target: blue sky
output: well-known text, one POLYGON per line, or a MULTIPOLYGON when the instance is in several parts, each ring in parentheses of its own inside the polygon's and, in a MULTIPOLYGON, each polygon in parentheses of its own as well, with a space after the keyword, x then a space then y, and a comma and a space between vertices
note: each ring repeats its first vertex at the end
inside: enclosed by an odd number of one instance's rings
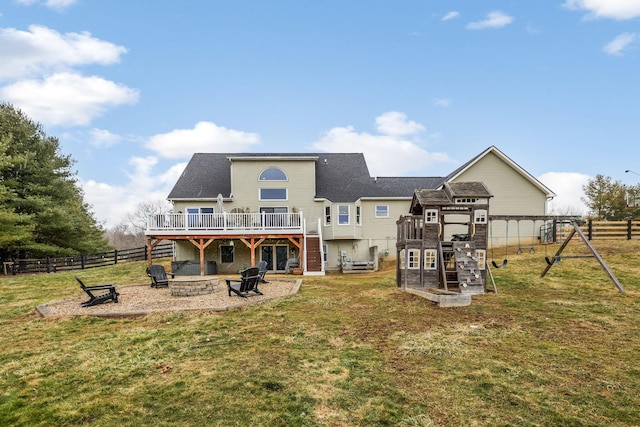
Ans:
POLYGON ((9 102, 43 125, 47 133, 60 139, 62 152, 75 158, 78 177, 98 220, 111 227, 143 200, 164 200, 193 152, 364 152, 372 176, 443 176, 493 144, 559 195, 551 208, 560 214, 583 210, 581 186, 598 173, 634 185, 640 177, 624 170, 640 171, 640 0, 549 0, 545 1, 343 0, 224 0, 0 0, 0 101, 9 102))

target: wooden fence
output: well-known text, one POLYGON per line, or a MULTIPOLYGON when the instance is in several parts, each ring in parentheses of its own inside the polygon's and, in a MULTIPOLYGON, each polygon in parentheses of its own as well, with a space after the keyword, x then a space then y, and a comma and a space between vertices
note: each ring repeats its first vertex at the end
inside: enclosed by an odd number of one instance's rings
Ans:
MULTIPOLYGON (((640 221, 626 220, 628 221, 599 221, 589 220, 579 227, 589 240, 625 240, 640 239, 640 221)), ((543 241, 552 242, 550 241, 560 242, 565 239, 573 228, 569 223, 564 222, 555 224, 555 238, 550 237, 544 240, 544 231, 540 233, 543 235, 543 241)), ((547 234, 549 233, 551 229, 547 229, 547 234)))
MULTIPOLYGON (((50 257, 42 259, 28 259, 16 260, 4 263, 4 274, 14 274, 53 273, 63 271, 78 270, 113 265, 122 262, 147 260, 147 246, 137 248, 111 251, 95 254, 82 255, 67 257, 50 257)), ((152 259, 171 257, 173 256, 173 243, 158 245, 152 249, 152 259)))

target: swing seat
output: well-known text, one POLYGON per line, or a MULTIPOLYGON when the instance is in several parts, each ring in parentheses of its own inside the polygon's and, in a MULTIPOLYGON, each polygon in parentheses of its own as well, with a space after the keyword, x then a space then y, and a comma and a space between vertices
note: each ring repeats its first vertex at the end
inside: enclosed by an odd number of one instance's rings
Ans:
POLYGON ((501 265, 499 265, 494 261, 492 261, 492 266, 493 264, 494 268, 498 269, 506 267, 508 260, 506 259, 504 259, 501 265))
POLYGON ((545 260, 548 265, 550 266, 557 265, 560 263, 561 259, 561 257, 557 256, 552 257, 551 259, 547 256, 545 256, 545 260))

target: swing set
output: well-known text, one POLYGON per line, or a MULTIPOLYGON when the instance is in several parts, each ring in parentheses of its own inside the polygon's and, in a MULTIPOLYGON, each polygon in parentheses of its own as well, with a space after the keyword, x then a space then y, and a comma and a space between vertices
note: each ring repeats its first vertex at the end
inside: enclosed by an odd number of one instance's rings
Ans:
MULTIPOLYGON (((518 247, 516 253, 519 255, 523 253, 523 250, 528 250, 530 254, 535 254, 536 225, 536 219, 531 219, 533 225, 531 245, 523 245, 522 243, 520 221, 527 220, 522 217, 513 217, 517 224, 517 239, 518 247)), ((505 219, 505 239, 504 258, 501 264, 498 264, 495 260, 495 246, 493 243, 494 238, 493 227, 493 220, 491 221, 490 226, 492 258, 492 265, 496 268, 503 268, 507 266, 508 262, 509 225, 510 221, 509 219, 505 219)))
MULTIPOLYGON (((545 258, 546 266, 540 277, 544 277, 551 267, 558 265, 562 259, 579 258, 595 258, 603 269, 614 283, 620 292, 624 293, 625 291, 622 285, 584 234, 579 227, 578 220, 574 217, 569 217, 525 216, 489 216, 490 225, 489 229, 491 241, 491 255, 493 267, 498 269, 506 267, 508 260, 509 226, 509 221, 516 221, 518 229, 518 248, 517 253, 522 254, 522 249, 529 249, 529 253, 535 253, 534 245, 535 241, 536 221, 553 221, 555 225, 558 220, 569 223, 573 227, 553 257, 546 256, 546 244, 545 247, 545 258), (495 245, 493 243, 494 236, 493 229, 493 221, 500 220, 505 221, 505 252, 504 259, 500 265, 495 261, 494 256, 495 245), (562 253, 570 241, 575 235, 579 236, 591 253, 590 255, 562 255, 562 253), (520 220, 528 220, 533 222, 532 246, 521 246, 520 225, 520 220)), ((552 242, 545 239, 545 243, 552 243, 552 242)))

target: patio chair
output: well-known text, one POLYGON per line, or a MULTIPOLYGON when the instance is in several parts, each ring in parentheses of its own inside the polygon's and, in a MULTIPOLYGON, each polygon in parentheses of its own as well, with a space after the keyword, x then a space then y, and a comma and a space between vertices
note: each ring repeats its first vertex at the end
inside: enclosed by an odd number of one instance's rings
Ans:
POLYGON ((160 265, 152 265, 147 268, 147 274, 151 279, 151 287, 159 288, 160 287, 167 287, 169 283, 169 280, 166 272, 164 266, 160 265))
POLYGON ((260 282, 261 283, 270 283, 264 279, 264 277, 267 271, 267 262, 263 260, 264 261, 260 261, 257 266, 259 270, 260 282))
POLYGON ((299 259, 297 258, 288 258, 285 267, 285 274, 289 274, 292 273, 293 269, 301 267, 300 266, 299 259))
POLYGON ((75 278, 79 283, 84 292, 89 296, 89 300, 88 300, 80 304, 82 307, 86 307, 93 306, 111 301, 118 304, 118 298, 119 294, 116 290, 115 286, 111 284, 104 284, 100 285, 86 286, 79 277, 76 276, 75 278), (99 291, 105 291, 99 294, 95 293, 99 291))
POLYGON ((241 297, 246 298, 251 291, 256 295, 263 295, 258 289, 258 284, 260 280, 259 270, 258 267, 251 267, 241 271, 241 279, 231 279, 229 278, 225 279, 228 290, 228 294, 230 297, 232 292, 241 297))

